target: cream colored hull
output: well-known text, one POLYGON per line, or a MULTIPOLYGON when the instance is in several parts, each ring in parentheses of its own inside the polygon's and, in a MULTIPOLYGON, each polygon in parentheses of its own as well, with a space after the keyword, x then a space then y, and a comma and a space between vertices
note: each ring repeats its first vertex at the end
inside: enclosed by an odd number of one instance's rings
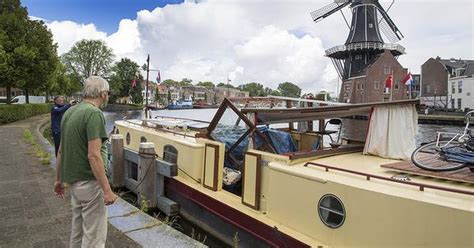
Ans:
MULTIPOLYGON (((147 141, 155 143, 155 148, 158 155, 163 154, 164 145, 173 145, 178 151, 178 175, 174 179, 230 207, 271 227, 275 226, 282 232, 311 246, 334 247, 474 247, 474 196, 430 189, 422 191, 417 187, 374 179, 370 180, 358 175, 334 171, 327 172, 322 168, 306 167, 301 163, 289 161, 286 157, 253 150, 249 151, 260 156, 260 171, 258 175, 251 175, 258 161, 249 157, 246 161, 246 171, 243 196, 239 197, 222 189, 223 144, 205 139, 198 139, 162 132, 119 121, 115 124, 123 136, 130 134, 130 143, 124 146, 137 151, 141 136, 146 137, 147 141), (323 223, 318 214, 318 202, 325 194, 333 194, 342 201, 345 211, 345 220, 339 228, 330 228, 323 223)), ((380 164, 394 161, 358 154, 347 154, 326 158, 312 159, 312 161, 342 168, 350 168, 366 173, 390 177, 394 173, 380 168, 380 164)), ((411 181, 454 188, 474 192, 474 185, 452 183, 413 176, 411 181)))

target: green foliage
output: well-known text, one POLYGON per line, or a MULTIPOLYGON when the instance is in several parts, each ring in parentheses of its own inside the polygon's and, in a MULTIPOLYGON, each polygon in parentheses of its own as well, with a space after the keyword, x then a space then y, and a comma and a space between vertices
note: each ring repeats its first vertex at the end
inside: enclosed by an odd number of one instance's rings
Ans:
POLYGON ((69 51, 62 56, 62 60, 68 74, 72 74, 80 79, 81 85, 89 77, 94 75, 98 76, 107 77, 110 71, 110 68, 114 58, 111 48, 107 47, 104 41, 100 40, 89 40, 83 39, 75 44, 69 51))
POLYGON ((49 153, 45 152, 37 143, 34 137, 29 129, 24 129, 23 136, 24 139, 31 145, 32 145, 33 149, 31 152, 39 158, 43 165, 49 165, 50 161, 50 157, 49 153))
POLYGON ((203 86, 210 89, 214 89, 215 87, 214 83, 213 83, 209 81, 203 81, 205 82, 200 81, 197 85, 198 86, 203 86))
POLYGON ((282 96, 299 98, 301 94, 301 88, 294 84, 289 82, 285 82, 280 84, 279 83, 278 89, 282 96))
POLYGON ((184 78, 179 82, 179 86, 192 86, 192 79, 184 78))
POLYGON ((168 87, 173 86, 180 86, 178 85, 179 83, 180 82, 171 79, 167 79, 161 82, 163 83, 160 83, 168 87))
MULTIPOLYGON (((263 86, 262 84, 253 82, 251 83, 250 83, 242 85, 239 86, 240 90, 249 92, 249 96, 253 97, 256 96, 264 96, 268 95, 268 90, 266 91, 263 86)), ((269 89, 268 87, 267 89, 269 89)))
POLYGON ((330 94, 329 93, 324 91, 321 91, 315 95, 315 98, 316 100, 329 101, 331 100, 330 94))
POLYGON ((7 87, 7 99, 10 100, 10 88, 17 87, 30 92, 38 92, 48 87, 49 82, 56 69, 58 60, 56 44, 53 43, 52 35, 43 22, 39 21, 29 20, 26 8, 22 7, 19 0, 1 0, 0 6, 0 87, 7 87))
POLYGON ((162 82, 161 84, 165 85, 169 87, 174 86, 174 87, 185 86, 192 86, 192 80, 187 78, 184 78, 180 81, 179 82, 171 79, 167 79, 162 82))
POLYGON ((122 97, 129 96, 133 90, 135 100, 131 100, 135 103, 141 103, 139 98, 136 94, 137 90, 132 88, 132 82, 135 78, 137 86, 136 88, 140 88, 139 91, 141 97, 141 84, 139 87, 139 82, 144 79, 139 72, 139 65, 131 60, 127 58, 123 58, 112 67, 112 74, 109 81, 112 94, 112 98, 122 97))
POLYGON ((5 124, 9 123, 28 118, 29 117, 41 114, 49 113, 51 110, 52 104, 13 104, 11 105, 0 105, 0 124, 5 124))
POLYGON ((54 145, 54 142, 52 134, 51 126, 50 122, 44 129, 42 135, 43 133, 43 137, 48 140, 51 145, 54 145))
POLYGON ((140 194, 140 210, 144 212, 148 212, 149 208, 149 200, 147 200, 145 196, 142 194, 140 194))
POLYGON ((221 82, 217 84, 217 87, 219 87, 232 88, 233 89, 238 87, 234 87, 232 84, 228 83, 226 84, 221 82))
POLYGON ((141 81, 137 80, 136 85, 136 87, 131 88, 130 91, 130 95, 131 99, 134 104, 143 104, 144 100, 142 93, 141 81))

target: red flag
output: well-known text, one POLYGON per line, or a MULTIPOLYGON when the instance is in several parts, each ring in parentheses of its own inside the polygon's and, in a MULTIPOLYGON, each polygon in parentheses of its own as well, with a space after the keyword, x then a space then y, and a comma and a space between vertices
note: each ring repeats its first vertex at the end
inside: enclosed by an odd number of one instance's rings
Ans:
POLYGON ((136 86, 136 79, 133 79, 132 82, 132 88, 135 88, 136 86))
POLYGON ((392 88, 393 84, 393 77, 392 73, 391 73, 386 80, 385 85, 387 88, 392 88))

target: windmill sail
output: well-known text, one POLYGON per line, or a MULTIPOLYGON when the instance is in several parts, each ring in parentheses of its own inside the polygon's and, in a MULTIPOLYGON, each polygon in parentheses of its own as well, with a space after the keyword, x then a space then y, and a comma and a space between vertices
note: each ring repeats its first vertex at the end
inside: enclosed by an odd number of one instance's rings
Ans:
POLYGON ((380 3, 376 2, 375 5, 377 8, 380 14, 378 19, 380 28, 386 37, 393 43, 397 42, 403 38, 404 37, 403 35, 391 19, 387 13, 380 4, 380 3))
POLYGON ((349 0, 335 0, 335 1, 317 10, 310 13, 313 19, 313 21, 317 22, 334 13, 343 8, 351 3, 351 1, 349 0))

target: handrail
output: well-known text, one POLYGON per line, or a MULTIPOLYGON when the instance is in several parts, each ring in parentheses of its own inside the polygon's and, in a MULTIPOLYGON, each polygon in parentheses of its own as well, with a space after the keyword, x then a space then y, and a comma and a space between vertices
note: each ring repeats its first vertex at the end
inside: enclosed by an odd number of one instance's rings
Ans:
MULTIPOLYGON (((190 135, 186 135, 186 133, 182 134, 184 133, 176 132, 172 131, 165 128, 160 128, 160 131, 174 134, 175 135, 180 135, 184 137, 185 138, 189 137, 191 138, 195 138, 195 137, 190 135)), ((140 126, 141 127, 148 128, 154 130, 156 130, 157 129, 150 126, 136 123, 135 123, 128 120, 123 120, 126 122, 132 125, 140 126)))
POLYGON ((370 180, 370 178, 374 178, 387 181, 415 186, 419 187, 419 191, 424 191, 424 188, 428 188, 457 193, 469 195, 474 195, 474 192, 443 187, 438 186, 419 183, 403 181, 396 180, 388 177, 379 176, 371 174, 340 168, 321 164, 312 162, 308 162, 303 166, 307 167, 308 165, 312 165, 325 168, 326 173, 330 169, 359 175, 367 177, 366 178, 366 180, 370 180))

